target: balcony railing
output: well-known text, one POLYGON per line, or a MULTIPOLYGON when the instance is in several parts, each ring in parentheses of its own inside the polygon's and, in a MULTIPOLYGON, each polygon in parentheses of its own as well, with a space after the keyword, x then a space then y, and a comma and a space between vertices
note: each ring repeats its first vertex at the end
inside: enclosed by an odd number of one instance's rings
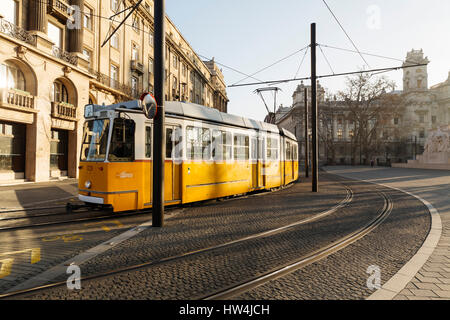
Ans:
POLYGON ((35 100, 33 95, 28 92, 11 88, 13 89, 0 89, 0 102, 2 105, 17 108, 35 110, 35 100))
POLYGON ((131 60, 131 70, 137 72, 137 73, 142 75, 144 72, 144 65, 141 63, 135 60, 131 60))
POLYGON ((73 105, 69 103, 63 102, 52 102, 52 116, 56 118, 59 118, 67 120, 76 120, 76 107, 73 105))
POLYGON ((0 33, 2 33, 14 38, 25 42, 31 45, 35 46, 36 44, 36 40, 34 36, 33 36, 27 31, 8 21, 2 18, 0 18, 0 33))
POLYGON ((70 5, 65 1, 61 0, 48 0, 47 11, 47 13, 54 15, 59 18, 63 19, 67 19, 69 16, 70 9, 70 5))
POLYGON ((143 92, 138 89, 140 88, 134 89, 130 86, 122 83, 100 72, 90 69, 88 71, 96 77, 96 81, 108 88, 110 88, 120 92, 124 95, 131 98, 139 98, 140 94, 143 92))
POLYGON ((52 49, 52 55, 58 58, 75 66, 77 66, 78 60, 78 56, 75 54, 67 52, 56 46, 53 46, 52 49))

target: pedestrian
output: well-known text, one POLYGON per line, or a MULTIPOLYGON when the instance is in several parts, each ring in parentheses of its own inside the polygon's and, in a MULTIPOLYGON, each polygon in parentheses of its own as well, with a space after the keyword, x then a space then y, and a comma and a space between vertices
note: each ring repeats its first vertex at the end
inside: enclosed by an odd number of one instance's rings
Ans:
POLYGON ((371 159, 371 167, 374 167, 374 161, 375 160, 371 159))

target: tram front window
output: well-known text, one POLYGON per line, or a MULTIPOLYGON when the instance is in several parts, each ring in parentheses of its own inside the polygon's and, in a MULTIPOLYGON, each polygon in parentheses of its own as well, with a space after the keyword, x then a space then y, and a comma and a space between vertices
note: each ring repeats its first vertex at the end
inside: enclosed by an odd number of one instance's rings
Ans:
POLYGON ((108 141, 109 127, 110 119, 98 119, 94 120, 86 121, 84 128, 83 141, 81 153, 81 161, 104 161, 106 158, 107 147, 108 141))
POLYGON ((126 119, 118 118, 114 120, 113 130, 112 133, 110 150, 108 159, 112 162, 121 162, 134 161, 134 144, 135 122, 130 119, 126 119))

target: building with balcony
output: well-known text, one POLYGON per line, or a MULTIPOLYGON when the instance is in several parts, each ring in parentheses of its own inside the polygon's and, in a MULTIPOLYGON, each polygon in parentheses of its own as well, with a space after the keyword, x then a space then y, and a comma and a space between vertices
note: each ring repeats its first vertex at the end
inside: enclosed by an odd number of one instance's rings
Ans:
MULTIPOLYGON (((84 105, 89 103, 108 104, 137 98, 145 91, 153 92, 154 81, 153 74, 154 59, 153 54, 153 0, 144 0, 138 9, 103 47, 104 40, 126 15, 127 11, 119 13, 137 1, 99 0, 2 0, 0 13, 0 182, 18 179, 33 181, 42 181, 63 176, 77 177, 80 144, 82 136, 84 105)), ((224 77, 214 61, 202 61, 170 20, 166 17, 166 100, 177 100, 201 104, 227 112, 227 99, 224 77)))

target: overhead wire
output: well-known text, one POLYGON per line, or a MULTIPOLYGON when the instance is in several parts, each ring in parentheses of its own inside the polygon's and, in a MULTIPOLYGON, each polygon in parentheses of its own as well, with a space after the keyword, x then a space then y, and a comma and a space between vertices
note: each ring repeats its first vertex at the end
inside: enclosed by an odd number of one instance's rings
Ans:
POLYGON ((273 63, 268 66, 261 69, 253 73, 249 76, 238 81, 231 85, 236 85, 245 80, 261 72, 266 70, 275 65, 301 52, 309 47, 309 45, 305 47, 292 53, 285 57, 273 63))
POLYGON ((327 63, 332 73, 335 74, 335 73, 330 63, 320 45, 318 45, 321 52, 325 59, 325 60, 327 63))
POLYGON ((339 20, 334 13, 325 0, 322 0, 334 18, 340 27, 354 47, 359 54, 362 59, 369 68, 370 68, 370 66, 367 62, 366 60, 360 52, 356 45, 355 44, 342 25, 339 20))

